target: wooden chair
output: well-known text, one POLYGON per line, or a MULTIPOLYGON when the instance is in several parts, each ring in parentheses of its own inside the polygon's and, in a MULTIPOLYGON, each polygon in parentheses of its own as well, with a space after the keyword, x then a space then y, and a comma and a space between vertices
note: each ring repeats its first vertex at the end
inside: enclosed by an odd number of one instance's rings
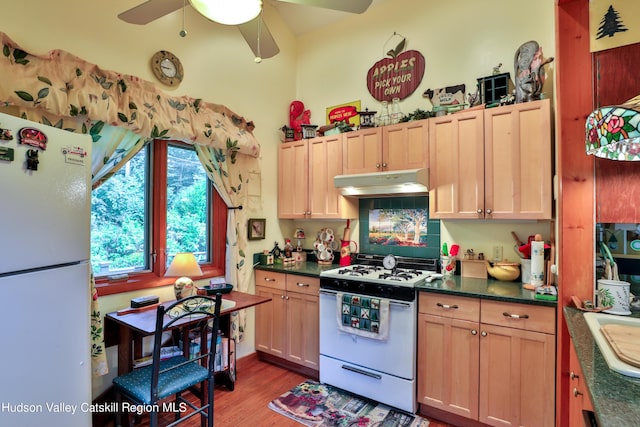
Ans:
MULTIPOLYGON (((175 420, 167 426, 174 426, 198 414, 201 414, 201 426, 213 427, 214 421, 214 371, 216 348, 216 339, 219 328, 221 304, 222 300, 221 293, 213 297, 200 295, 187 297, 165 307, 162 303, 157 309, 154 345, 151 364, 114 378, 113 382, 118 404, 118 411, 116 415, 116 425, 121 427, 123 413, 128 416, 128 405, 123 405, 125 399, 149 412, 151 427, 158 426, 158 412, 175 411, 175 420), (182 354, 161 361, 162 333, 169 330, 174 331, 181 329, 188 331, 181 334, 185 341, 189 335, 188 330, 200 332, 200 354, 196 357, 190 358, 182 354), (190 389, 200 396, 200 407, 184 398, 181 394, 190 389), (186 416, 182 417, 182 410, 187 410, 186 416), (166 398, 176 396, 172 401, 166 398), (188 412, 187 406, 193 410, 188 412)), ((189 350, 189 342, 184 342, 182 348, 189 350)))

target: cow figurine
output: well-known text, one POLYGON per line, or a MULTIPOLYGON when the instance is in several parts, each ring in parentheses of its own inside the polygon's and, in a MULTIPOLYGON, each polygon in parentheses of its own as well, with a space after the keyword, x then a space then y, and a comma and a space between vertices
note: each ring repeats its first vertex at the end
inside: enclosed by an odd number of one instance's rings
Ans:
POLYGON ((423 96, 429 99, 434 107, 438 107, 444 105, 453 105, 464 104, 465 96, 465 84, 458 84, 460 85, 451 86, 443 88, 431 89, 426 90, 423 94, 423 96))

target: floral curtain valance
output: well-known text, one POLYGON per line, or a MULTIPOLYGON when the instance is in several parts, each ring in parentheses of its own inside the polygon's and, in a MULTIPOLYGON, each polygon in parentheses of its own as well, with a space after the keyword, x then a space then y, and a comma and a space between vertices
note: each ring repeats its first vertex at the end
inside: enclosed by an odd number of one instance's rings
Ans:
POLYGON ((152 83, 137 77, 106 70, 62 50, 53 50, 42 56, 26 52, 4 33, 0 32, 2 51, 0 58, 0 103, 5 106, 15 106, 25 118, 69 130, 98 135, 104 126, 122 127, 140 136, 145 140, 157 138, 169 138, 204 146, 233 151, 253 157, 259 157, 259 145, 252 132, 254 125, 224 106, 185 96, 175 97, 165 93, 152 83))

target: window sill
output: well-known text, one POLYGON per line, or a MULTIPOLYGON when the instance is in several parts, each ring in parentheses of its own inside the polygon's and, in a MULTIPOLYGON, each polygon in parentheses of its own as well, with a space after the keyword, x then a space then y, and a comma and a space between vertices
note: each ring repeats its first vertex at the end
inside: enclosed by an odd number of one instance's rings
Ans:
MULTIPOLYGON (((96 288, 99 297, 140 290, 149 289, 171 285, 175 282, 175 278, 165 277, 159 277, 152 273, 147 273, 143 274, 136 274, 125 280, 116 280, 110 281, 106 278, 102 278, 96 279, 96 288)), ((224 276, 224 271, 218 268, 202 266, 203 275, 193 279, 195 281, 215 277, 224 276)))

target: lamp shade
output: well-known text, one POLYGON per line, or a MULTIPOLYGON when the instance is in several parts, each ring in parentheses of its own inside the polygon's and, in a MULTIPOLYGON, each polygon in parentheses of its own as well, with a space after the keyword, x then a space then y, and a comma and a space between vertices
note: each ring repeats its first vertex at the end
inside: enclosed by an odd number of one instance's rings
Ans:
POLYGON ((588 116, 585 124, 586 140, 586 153, 607 159, 629 161, 640 161, 640 94, 619 106, 609 106, 596 109, 588 116))
POLYGON ((203 274, 193 253, 182 252, 184 253, 177 253, 170 265, 165 274, 166 277, 199 276, 203 274))
POLYGON ((262 0, 189 0, 193 8, 207 18, 217 23, 228 25, 237 25, 245 23, 254 19, 260 14, 262 6, 262 0))

